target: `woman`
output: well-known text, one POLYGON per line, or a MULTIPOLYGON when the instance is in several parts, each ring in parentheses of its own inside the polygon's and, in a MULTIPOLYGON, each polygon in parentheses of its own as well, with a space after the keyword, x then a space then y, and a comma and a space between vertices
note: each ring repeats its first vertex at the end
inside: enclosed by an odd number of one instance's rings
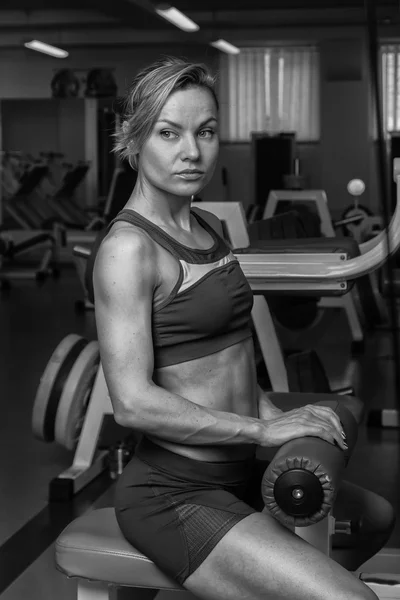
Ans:
MULTIPOLYGON (((330 409, 311 405, 284 413, 270 401, 257 384, 250 322, 253 295, 236 259, 222 239, 220 221, 204 211, 191 211, 191 200, 211 179, 218 156, 218 104, 214 89, 214 81, 204 66, 169 58, 152 65, 137 75, 128 93, 123 125, 117 137, 116 150, 138 170, 138 181, 121 215, 112 223, 97 255, 94 272, 96 318, 102 363, 117 422, 144 434, 135 454, 119 480, 116 495, 116 513, 122 532, 129 541, 198 598, 233 600, 269 598, 373 599, 376 595, 343 567, 319 552, 264 512, 259 487, 263 471, 255 460, 256 446, 273 447, 297 437, 313 435, 346 448, 339 420, 330 409)), ((380 497, 350 485, 341 492, 348 510, 357 516, 379 510, 381 524, 374 521, 375 545, 365 556, 358 550, 358 565, 382 546, 391 532, 393 514, 390 506, 380 497)))

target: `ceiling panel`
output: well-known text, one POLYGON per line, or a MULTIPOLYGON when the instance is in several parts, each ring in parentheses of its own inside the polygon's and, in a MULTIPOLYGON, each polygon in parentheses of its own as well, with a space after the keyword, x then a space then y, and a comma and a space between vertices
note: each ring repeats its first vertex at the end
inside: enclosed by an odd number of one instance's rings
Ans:
MULTIPOLYGON (((126 34, 130 44, 142 43, 145 37, 152 44, 159 35, 159 43, 163 43, 172 38, 179 42, 198 43, 208 43, 208 37, 218 31, 220 35, 233 36, 238 41, 241 35, 250 40, 254 39, 254 33, 262 29, 332 27, 338 30, 344 26, 365 25, 365 0, 169 0, 172 4, 193 18, 201 26, 197 34, 185 34, 156 14, 154 8, 160 0, 0 0, 0 47, 20 46, 22 37, 28 33, 38 35, 43 32, 49 35, 50 31, 69 32, 70 39, 64 34, 63 42, 74 44, 73 32, 84 27, 88 30, 98 29, 100 41, 102 31, 111 30, 124 32, 134 30, 136 35, 126 34)), ((379 23, 397 28, 400 24, 399 0, 377 0, 379 23)))
MULTIPOLYGON (((171 4, 182 10, 189 12, 197 11, 266 10, 315 9, 332 8, 345 8, 358 7, 362 8, 365 4, 365 0, 172 0, 171 4)), ((83 8, 88 4, 87 0, 1 0, 0 10, 41 10, 76 9, 83 8)), ((114 0, 99 0, 95 4, 98 10, 106 10, 108 5, 115 5, 114 0)), ((380 0, 376 3, 380 7, 398 7, 398 0, 380 0)), ((135 4, 135 0, 123 0, 128 4, 135 4)), ((158 4, 154 0, 142 4, 158 4)))
MULTIPOLYGON (((299 10, 303 9, 306 10, 330 8, 363 8, 365 5, 365 0, 173 0, 172 4, 181 10, 188 11, 199 11, 203 10, 210 11, 255 10, 287 10, 294 9, 299 10)), ((398 0, 377 0, 376 5, 380 7, 386 6, 391 7, 398 7, 398 0)))

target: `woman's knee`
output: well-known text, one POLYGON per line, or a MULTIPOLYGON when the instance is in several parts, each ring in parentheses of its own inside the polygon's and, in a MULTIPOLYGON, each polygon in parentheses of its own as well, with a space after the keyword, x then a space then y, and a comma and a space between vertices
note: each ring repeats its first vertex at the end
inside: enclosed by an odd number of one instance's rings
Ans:
POLYGON ((343 481, 338 493, 333 511, 334 516, 338 520, 351 520, 358 524, 363 531, 374 533, 383 533, 392 531, 396 520, 396 515, 391 503, 381 496, 376 493, 347 481, 343 481))
POLYGON ((376 534, 383 535, 386 537, 390 536, 394 528, 396 521, 396 514, 392 504, 383 497, 374 493, 369 504, 369 510, 365 512, 361 519, 361 529, 366 533, 370 532, 376 534))

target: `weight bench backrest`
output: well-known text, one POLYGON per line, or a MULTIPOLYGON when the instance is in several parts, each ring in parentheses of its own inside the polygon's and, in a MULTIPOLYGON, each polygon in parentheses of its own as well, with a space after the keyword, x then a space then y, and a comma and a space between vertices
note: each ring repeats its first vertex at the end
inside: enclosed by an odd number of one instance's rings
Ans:
POLYGON ((79 165, 75 167, 70 171, 66 173, 63 179, 61 186, 55 194, 53 198, 70 198, 74 193, 85 177, 89 169, 89 165, 85 164, 83 165, 79 165))
POLYGON ((48 167, 43 165, 35 166, 24 173, 23 177, 22 177, 20 186, 15 194, 16 197, 22 196, 26 196, 32 193, 42 181, 48 172, 48 167))

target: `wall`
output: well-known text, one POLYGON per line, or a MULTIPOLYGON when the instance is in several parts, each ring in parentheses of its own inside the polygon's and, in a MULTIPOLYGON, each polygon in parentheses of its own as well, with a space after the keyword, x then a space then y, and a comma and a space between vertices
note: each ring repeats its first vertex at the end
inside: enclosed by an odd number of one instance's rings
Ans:
POLYGON ((36 98, 19 100, 6 99, 2 101, 1 106, 3 126, 3 150, 16 150, 36 156, 42 151, 63 152, 65 162, 73 162, 79 160, 84 160, 84 99, 71 99, 61 100, 36 98))
MULTIPOLYGON (((325 32, 319 40, 315 32, 298 31, 297 42, 313 40, 321 43, 321 139, 319 144, 301 144, 299 149, 303 174, 307 176, 311 188, 322 188, 326 190, 331 210, 336 216, 352 201, 346 191, 347 181, 353 177, 361 177, 366 181, 367 189, 362 201, 374 211, 378 210, 376 166, 369 124, 370 119, 369 76, 367 66, 367 51, 362 28, 346 28, 346 37, 341 39, 342 31, 325 32)), ((173 46, 77 50, 61 65, 67 68, 81 68, 106 67, 113 68, 120 93, 124 90, 138 69, 164 54, 172 54, 206 62, 215 70, 218 66, 218 53, 211 48, 199 46, 185 47, 173 46)), ((60 68, 60 61, 24 50, 1 50, 0 55, 0 98, 49 98, 51 94, 50 83, 55 70, 60 68)), ((246 205, 251 204, 250 155, 250 144, 222 144, 220 157, 213 180, 200 196, 205 200, 224 198, 242 202, 246 205), (221 168, 226 167, 228 174, 228 189, 222 185, 221 168)), ((275 30, 273 35, 275 42, 280 36, 283 41, 294 34, 275 30)), ((264 41, 270 39, 265 31, 264 41)))
POLYGON ((164 55, 182 56, 189 60, 206 62, 210 66, 216 68, 218 54, 216 50, 202 46, 149 46, 130 48, 109 48, 77 49, 71 52, 69 57, 61 61, 26 49, 16 50, 0 50, 0 98, 51 98, 51 81, 56 71, 62 68, 75 69, 108 68, 112 69, 119 89, 119 94, 123 92, 139 69, 164 55))
MULTIPOLYGON (((356 177, 362 178, 366 184, 366 189, 361 202, 376 212, 380 211, 377 178, 376 145, 372 140, 370 84, 367 49, 364 32, 358 28, 347 28, 345 38, 338 38, 338 32, 321 35, 321 39, 315 38, 314 41, 320 45, 321 63, 321 137, 319 143, 299 143, 299 152, 302 174, 306 176, 310 189, 322 189, 326 191, 331 212, 335 219, 339 217, 347 206, 352 204, 352 199, 347 192, 346 187, 349 180, 356 177)), ((242 201, 247 205, 254 201, 251 195, 252 186, 250 165, 251 157, 251 144, 239 144, 222 144, 220 160, 213 181, 201 196, 206 200, 212 200, 224 193, 221 181, 221 167, 225 166, 228 170, 230 196, 232 200, 242 201)), ((312 33, 301 32, 301 39, 307 41, 312 33)), ((274 34, 275 43, 278 34, 274 34)), ((284 31, 281 39, 285 38, 284 31)))
MULTIPOLYGON (((95 145, 93 126, 86 129, 92 132, 85 137, 85 124, 83 99, 53 100, 51 89, 51 81, 56 71, 61 68, 77 69, 83 71, 98 67, 112 69, 118 88, 119 93, 123 93, 139 69, 165 55, 181 56, 193 61, 205 62, 214 70, 218 65, 218 53, 212 48, 196 46, 188 47, 162 45, 131 48, 98 48, 72 51, 68 58, 62 61, 24 49, 12 50, 0 50, 0 106, 3 131, 0 141, 0 150, 19 150, 37 156, 41 150, 63 152, 68 163, 97 156, 95 145)), ((97 170, 92 166, 83 184, 77 193, 87 205, 95 205, 98 194, 97 170)), ((81 84, 80 96, 84 96, 84 85, 81 84)))
MULTIPOLYGON (((253 203, 252 195, 251 166, 251 145, 247 143, 226 143, 222 142, 220 148, 220 155, 213 179, 199 196, 205 201, 227 200, 240 201, 246 206, 253 203), (227 171, 227 185, 223 186, 222 171, 224 167, 227 171)), ((302 173, 306 175, 310 188, 321 189, 322 185, 321 170, 321 156, 319 143, 301 143, 298 147, 302 173)))

